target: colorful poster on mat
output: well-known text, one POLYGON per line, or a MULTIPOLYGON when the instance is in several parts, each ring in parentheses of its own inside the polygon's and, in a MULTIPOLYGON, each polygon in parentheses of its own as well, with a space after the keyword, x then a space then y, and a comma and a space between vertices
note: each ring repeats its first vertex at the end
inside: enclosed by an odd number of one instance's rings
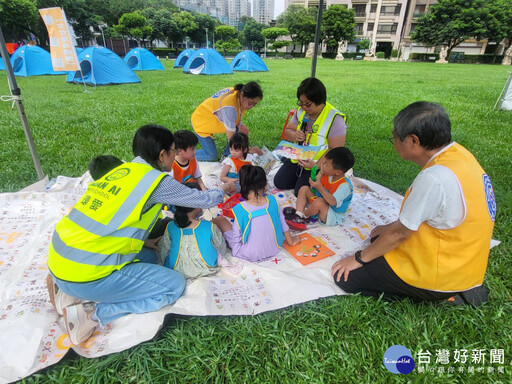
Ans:
POLYGON ((306 265, 314 262, 334 255, 334 252, 330 249, 324 244, 312 236, 308 233, 303 233, 299 235, 301 239, 299 243, 293 246, 289 246, 286 242, 282 247, 303 265, 306 265))

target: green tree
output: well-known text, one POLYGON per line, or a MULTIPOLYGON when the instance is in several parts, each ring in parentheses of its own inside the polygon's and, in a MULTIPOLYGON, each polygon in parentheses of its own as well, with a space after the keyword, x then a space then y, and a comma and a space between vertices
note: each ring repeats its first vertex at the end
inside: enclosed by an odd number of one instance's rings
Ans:
POLYGON ((491 42, 496 42, 494 53, 493 63, 495 62, 499 47, 499 44, 502 40, 507 39, 510 45, 512 34, 512 0, 489 0, 484 3, 482 15, 486 30, 485 37, 491 42))
POLYGON ((212 36, 214 32, 215 28, 218 23, 218 21, 210 16, 202 14, 196 13, 192 13, 192 14, 197 25, 197 29, 193 32, 188 35, 191 39, 193 41, 200 43, 206 43, 206 27, 208 30, 209 39, 210 43, 209 46, 212 46, 212 36))
POLYGON ((361 50, 365 50, 369 48, 370 46, 370 40, 368 39, 360 39, 356 44, 356 48, 357 52, 360 52, 361 50))
POLYGON ((411 37, 415 41, 424 43, 430 46, 441 45, 447 45, 447 60, 453 48, 469 38, 481 39, 486 33, 485 23, 482 18, 482 6, 485 0, 439 0, 439 2, 431 6, 428 13, 419 19, 416 28, 411 37))
POLYGON ((174 36, 174 41, 183 41, 186 35, 190 37, 195 33, 197 33, 198 29, 198 25, 194 17, 191 13, 187 12, 178 12, 173 14, 173 19, 178 27, 177 32, 175 38, 174 36))
POLYGON ((225 56, 228 51, 232 51, 240 48, 242 46, 237 38, 236 39, 237 34, 236 29, 233 27, 225 25, 220 25, 215 28, 215 33, 217 40, 215 44, 215 48, 222 51, 225 56))
POLYGON ((287 28, 271 27, 262 30, 262 34, 264 38, 268 40, 267 44, 270 43, 270 47, 274 49, 277 58, 277 49, 290 45, 290 41, 275 41, 280 37, 289 36, 289 32, 287 28))
POLYGON ((353 9, 348 9, 342 5, 332 5, 323 13, 322 24, 322 35, 325 40, 328 47, 331 51, 336 49, 339 41, 345 40, 352 41, 355 36, 355 14, 353 9))
POLYGON ((98 14, 100 14, 105 22, 109 25, 113 26, 113 25, 117 24, 122 15, 126 13, 132 13, 138 10, 140 11, 147 7, 147 0, 104 0, 100 2, 98 10, 98 14))
POLYGON ((90 29, 91 26, 97 29, 97 26, 104 23, 104 18, 98 11, 101 7, 101 0, 77 0, 71 1, 71 0, 63 7, 66 13, 67 18, 73 29, 77 37, 81 39, 83 42, 88 41, 94 37, 90 29))
POLYGON ((314 40, 316 24, 316 17, 317 7, 311 7, 307 8, 301 5, 293 4, 288 7, 286 11, 279 15, 276 21, 276 25, 287 29, 294 44, 301 44, 301 52, 303 52, 304 46, 308 44, 314 40))
POLYGON ((152 28, 152 33, 150 37, 151 42, 155 40, 160 40, 166 42, 168 46, 172 46, 174 41, 175 36, 178 34, 178 26, 173 18, 173 14, 170 10, 163 8, 159 9, 153 8, 147 8, 144 10, 144 14, 147 18, 149 24, 152 28))
POLYGON ((215 28, 215 33, 217 37, 218 40, 228 40, 235 37, 236 35, 236 29, 233 27, 225 25, 220 25, 215 28))
POLYGON ((130 13, 126 13, 121 16, 117 25, 114 25, 114 30, 123 36, 127 36, 136 39, 139 46, 147 39, 152 35, 153 29, 149 24, 145 16, 138 11, 130 13))
POLYGON ((265 28, 266 28, 265 24, 260 23, 252 18, 248 18, 244 20, 245 25, 242 31, 241 36, 241 42, 245 47, 249 48, 254 51, 256 50, 260 51, 264 46, 264 38, 261 32, 265 28))
POLYGON ((224 57, 226 55, 228 51, 233 51, 238 50, 241 46, 239 40, 235 38, 232 38, 228 40, 217 40, 215 44, 215 48, 223 53, 224 57))
POLYGON ((30 0, 0 0, 0 18, 6 41, 17 40, 20 35, 26 35, 31 32, 36 32, 36 27, 40 19, 35 2, 30 0))

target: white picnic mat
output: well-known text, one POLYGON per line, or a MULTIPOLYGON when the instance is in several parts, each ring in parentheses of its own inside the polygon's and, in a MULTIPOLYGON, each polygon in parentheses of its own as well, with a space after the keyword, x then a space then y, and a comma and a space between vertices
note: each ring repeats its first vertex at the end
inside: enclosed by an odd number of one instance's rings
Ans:
MULTIPOLYGON (((303 266, 285 251, 270 259, 259 263, 243 262, 243 268, 237 276, 224 267, 214 276, 188 281, 185 293, 175 304, 152 313, 126 316, 113 322, 104 330, 98 329, 90 340, 80 346, 71 346, 62 318, 58 316, 51 306, 45 284, 47 273, 47 251, 55 224, 66 214, 85 190, 90 177, 87 172, 80 178, 58 177, 53 185, 41 182, 19 192, 0 194, 0 382, 11 382, 25 377, 60 360, 71 347, 79 354, 86 357, 96 357, 124 350, 152 338, 160 328, 167 313, 204 316, 211 315, 253 315, 328 296, 345 294, 332 281, 329 268, 338 259, 350 254, 364 246, 373 227, 393 221, 397 216, 402 198, 395 193, 374 183, 352 177, 355 187, 355 194, 350 211, 343 226, 335 227, 316 226, 307 230, 335 252, 335 256, 303 266)), ((211 187, 219 184, 220 163, 200 163, 206 186, 211 187)), ((294 204, 294 196, 288 191, 277 191, 271 189, 282 206, 294 204)), ((270 172, 269 183, 273 189, 272 177, 277 168, 270 172)), ((215 208, 206 213, 215 216, 219 209, 215 208)))

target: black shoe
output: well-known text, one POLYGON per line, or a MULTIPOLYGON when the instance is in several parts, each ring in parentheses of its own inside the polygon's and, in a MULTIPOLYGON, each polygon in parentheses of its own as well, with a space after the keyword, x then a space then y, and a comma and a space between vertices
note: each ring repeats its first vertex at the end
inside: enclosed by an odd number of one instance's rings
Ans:
POLYGON ((448 299, 447 298, 447 302, 453 305, 459 305, 466 304, 478 307, 484 304, 488 301, 488 294, 486 289, 484 285, 481 285, 466 291, 461 292, 448 299))
POLYGON ((308 219, 302 218, 296 214, 296 209, 292 207, 287 207, 283 208, 283 215, 285 218, 286 223, 287 223, 290 228, 291 229, 297 231, 302 231, 307 229, 305 223, 308 222, 308 219))
POLYGON ((283 214, 285 218, 289 219, 293 218, 296 214, 296 209, 292 207, 286 207, 284 208, 283 209, 283 214))

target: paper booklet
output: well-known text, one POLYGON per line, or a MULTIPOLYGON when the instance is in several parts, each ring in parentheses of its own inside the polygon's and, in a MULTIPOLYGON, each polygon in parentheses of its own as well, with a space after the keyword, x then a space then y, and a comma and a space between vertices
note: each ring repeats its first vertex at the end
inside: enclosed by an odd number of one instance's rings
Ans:
POLYGON ((328 145, 318 146, 309 146, 311 145, 304 146, 282 140, 278 145, 273 151, 274 155, 281 159, 282 158, 287 158, 297 160, 297 159, 306 160, 310 160, 314 159, 317 153, 328 148, 328 145))
POLYGON ((306 265, 314 262, 334 255, 335 253, 324 244, 319 241, 306 232, 300 234, 301 241, 297 244, 293 246, 289 246, 285 241, 283 248, 289 253, 303 265, 306 265))
POLYGON ((260 166, 264 169, 267 174, 268 174, 278 160, 269 149, 264 146, 260 150, 264 153, 260 156, 253 156, 253 160, 252 161, 253 165, 260 166))

